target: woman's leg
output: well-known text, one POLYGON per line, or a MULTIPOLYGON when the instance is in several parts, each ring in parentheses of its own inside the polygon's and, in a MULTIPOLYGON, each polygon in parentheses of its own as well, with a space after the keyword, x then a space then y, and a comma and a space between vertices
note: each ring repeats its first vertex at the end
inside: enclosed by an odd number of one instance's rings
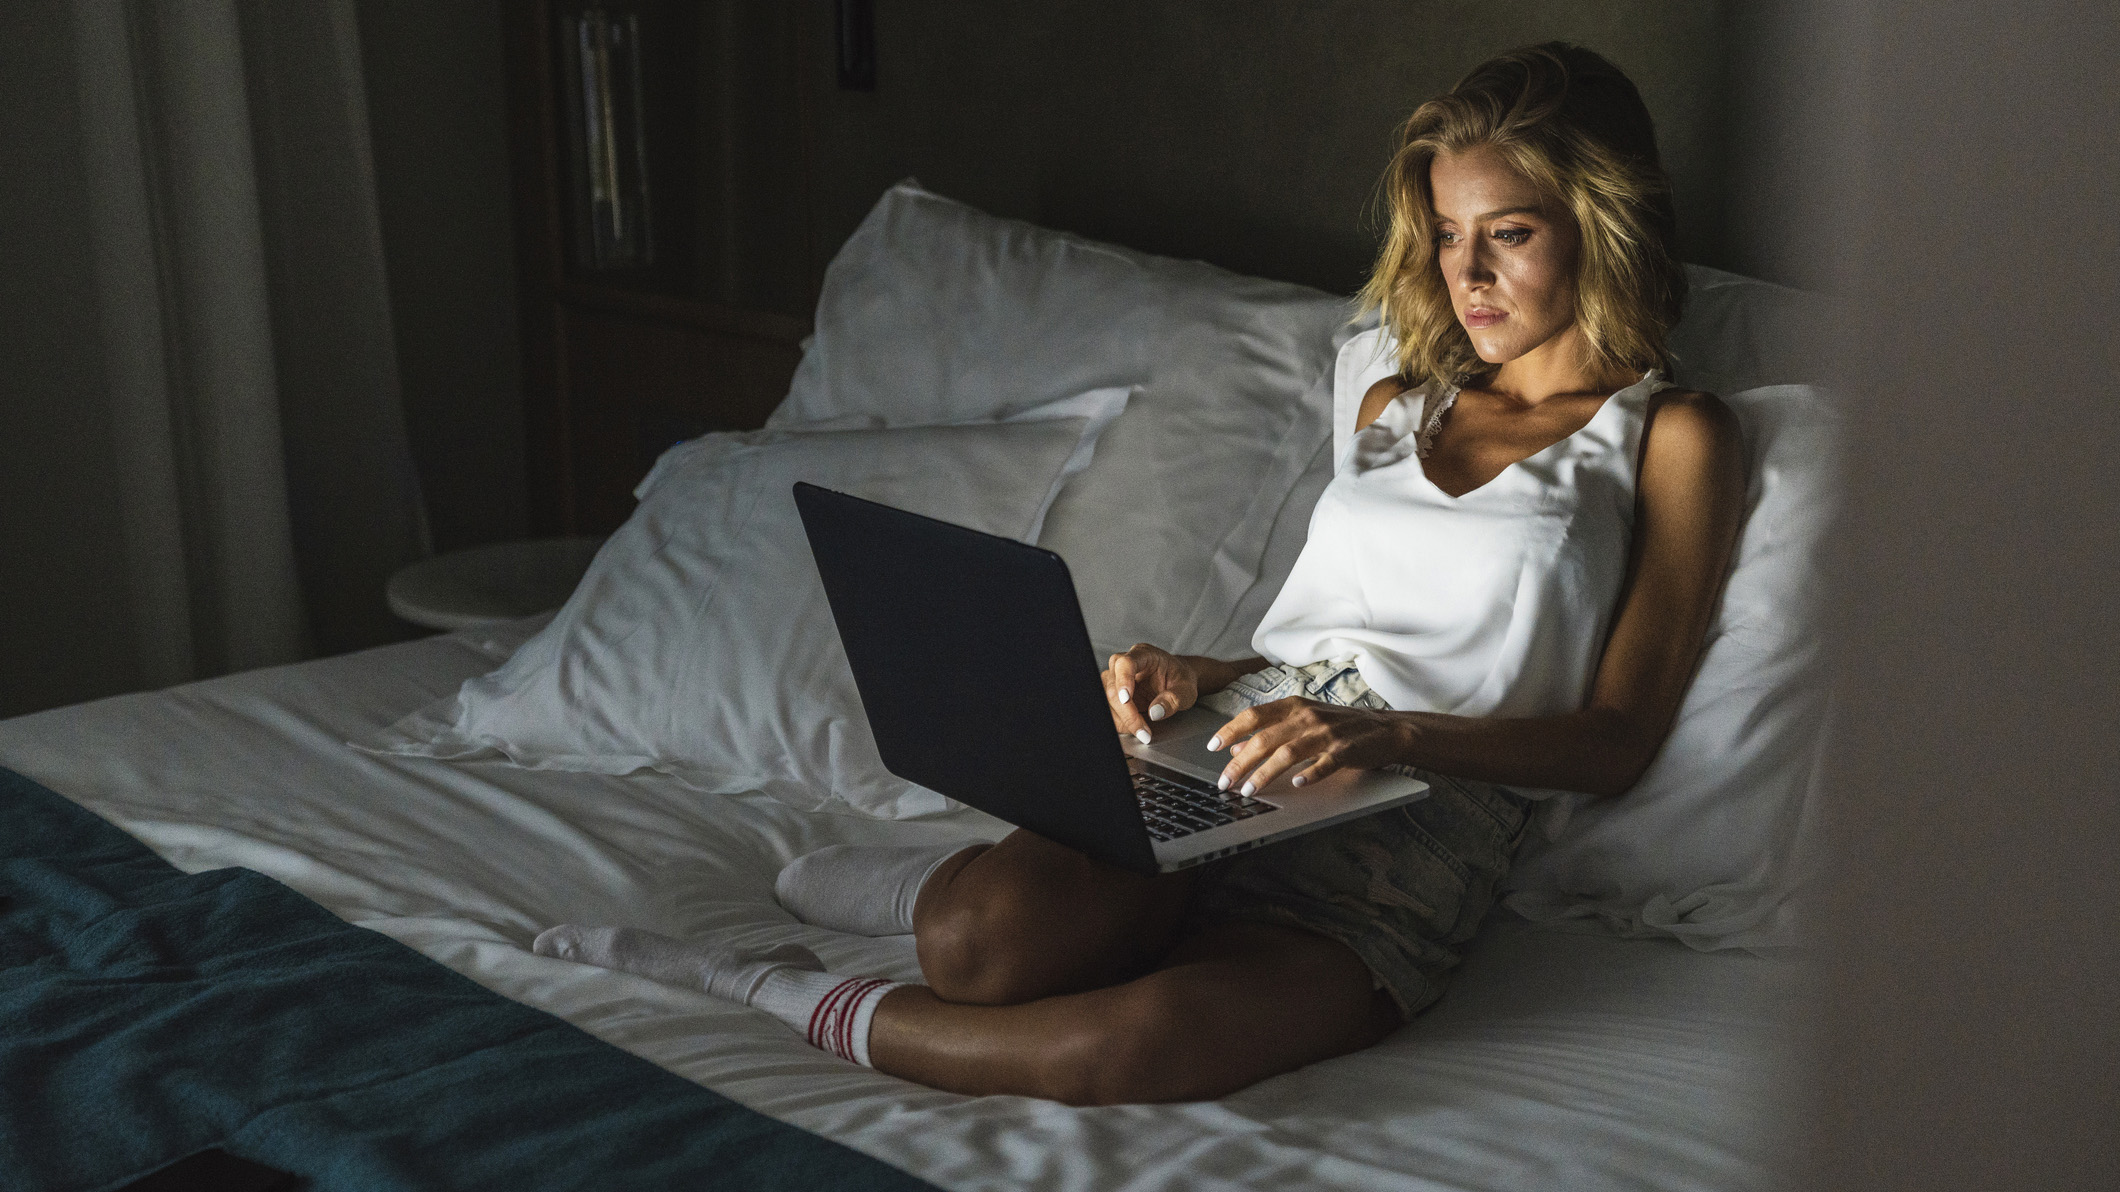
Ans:
POLYGON ((1348 947, 1322 936, 1278 926, 1229 921, 1183 940, 1157 970, 1115 987, 1046 998, 1021 1005, 965 1005, 943 1000, 931 988, 901 987, 884 996, 868 1033, 869 1056, 877 1069, 941 1089, 975 1095, 1006 1094, 1038 1096, 1080 1105, 1209 1099, 1232 1093, 1259 1080, 1374 1044, 1401 1023, 1390 997, 1374 989, 1369 971, 1348 947))
POLYGON ((1109 866, 1029 832, 1017 831, 991 847, 968 849, 944 862, 923 886, 913 912, 916 944, 924 978, 934 995, 949 1002, 988 1006, 1009 1005, 1116 984, 1145 972, 1171 949, 1187 907, 1194 876, 1188 872, 1150 877, 1109 866))

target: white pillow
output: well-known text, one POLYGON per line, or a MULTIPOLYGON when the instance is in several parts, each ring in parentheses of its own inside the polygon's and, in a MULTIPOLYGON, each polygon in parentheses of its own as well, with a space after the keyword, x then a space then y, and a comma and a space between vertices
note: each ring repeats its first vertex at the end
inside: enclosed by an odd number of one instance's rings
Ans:
POLYGON ((466 682, 455 696, 400 721, 372 749, 451 760, 499 754, 525 767, 613 774, 652 768, 716 794, 763 790, 799 807, 904 817, 948 810, 949 800, 888 773, 881 764, 794 507, 790 486, 803 479, 1017 540, 1032 541, 1070 467, 1086 463, 1096 429, 1126 401, 1125 389, 1092 393, 1000 423, 871 430, 765 431, 705 436, 667 451, 637 491, 642 505, 608 542, 558 616, 494 673, 466 682))
POLYGON ((1349 311, 1346 300, 1300 286, 1239 276, 1207 265, 1151 256, 988 215, 905 183, 887 192, 828 267, 813 338, 788 396, 768 425, 793 426, 858 414, 901 425, 996 415, 1026 404, 1089 385, 1137 383, 1134 399, 1100 442, 1094 462, 1056 501, 1040 543, 1068 559, 1093 643, 1114 650, 1142 639, 1191 653, 1223 641, 1240 598, 1254 585, 1276 516, 1329 432, 1331 366, 1349 311))
POLYGON ((1506 905, 1533 920, 1594 919, 1625 935, 1671 935, 1701 949, 1777 947, 1794 943, 1794 896, 1803 880, 1802 828, 1815 811, 1814 787, 1830 692, 1821 643, 1820 561, 1839 517, 1838 478, 1842 419, 1827 395, 1807 385, 1780 385, 1722 395, 1743 422, 1751 468, 1747 519, 1701 662, 1666 744, 1638 785, 1617 799, 1569 795, 1550 839, 1536 833, 1527 840, 1506 883, 1506 905))
POLYGON ((1820 296, 1756 279, 1695 265, 1686 265, 1689 291, 1682 320, 1668 336, 1668 347, 1674 359, 1673 380, 1687 387, 1726 396, 1765 386, 1819 381, 1827 345, 1820 296))

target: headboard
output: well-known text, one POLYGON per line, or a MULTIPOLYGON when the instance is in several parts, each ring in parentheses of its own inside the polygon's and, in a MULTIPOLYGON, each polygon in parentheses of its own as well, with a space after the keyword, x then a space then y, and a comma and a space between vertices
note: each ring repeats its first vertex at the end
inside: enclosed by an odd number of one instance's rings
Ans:
MULTIPOLYGON (((826 261, 884 189, 904 176, 989 211, 1140 248, 1346 293, 1359 284, 1375 244, 1369 204, 1397 122, 1480 60, 1514 46, 1551 39, 1575 40, 1607 55, 1634 77, 1653 113, 1678 199, 1682 244, 1690 260, 1739 269, 1726 219, 1734 101, 1726 82, 1735 37, 1724 4, 1691 0, 1541 0, 1504 6, 1435 0, 1070 0, 1032 5, 963 0, 602 0, 545 0, 507 7, 534 526, 545 532, 609 530, 630 510, 630 488, 664 445, 703 431, 757 426, 785 391, 826 261), (628 146, 639 144, 656 249, 651 264, 590 269, 570 247, 580 170, 567 159, 571 78, 580 77, 579 20, 586 9, 617 15, 637 30, 642 134, 609 161, 622 182, 628 146), (872 13, 874 91, 841 88, 842 19, 872 13)), ((620 116, 631 80, 615 55, 620 116)))

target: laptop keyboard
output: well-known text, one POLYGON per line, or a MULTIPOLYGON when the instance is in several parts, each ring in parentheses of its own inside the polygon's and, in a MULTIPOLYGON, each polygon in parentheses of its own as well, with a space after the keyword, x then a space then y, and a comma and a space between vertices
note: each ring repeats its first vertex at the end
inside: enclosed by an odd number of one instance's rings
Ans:
POLYGON ((1155 841, 1168 841, 1279 809, 1274 804, 1217 790, 1210 786, 1195 787, 1168 780, 1153 774, 1137 772, 1132 778, 1146 826, 1155 841))

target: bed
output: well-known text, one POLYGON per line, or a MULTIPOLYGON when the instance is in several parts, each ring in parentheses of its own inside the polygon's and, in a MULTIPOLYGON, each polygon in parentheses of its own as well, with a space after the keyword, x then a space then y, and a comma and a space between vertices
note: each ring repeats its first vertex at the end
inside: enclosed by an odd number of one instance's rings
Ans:
MULTIPOLYGON (((814 724, 820 670, 774 662, 814 643, 802 627, 726 649, 738 676, 781 686, 773 701, 705 717, 744 741, 673 737, 669 722, 619 724, 582 708, 722 680, 697 668, 634 673, 625 651, 702 633, 700 601, 625 603, 644 560, 685 556, 680 532, 720 541, 683 477, 727 477, 755 457, 678 448, 644 485, 636 548, 623 529, 559 615, 25 716, 0 723, 0 765, 117 827, 184 875, 245 869, 515 1006, 546 1014, 639 1061, 641 1088, 670 1073, 735 1104, 681 1119, 593 1098, 460 1130, 445 1157, 421 1146, 420 1120, 451 1114, 449 1096, 412 1097, 387 1129, 308 1132, 298 1145, 225 1135, 318 1187, 932 1185, 944 1188, 1738 1189, 1771 1185, 1788 1148, 1781 1117, 1802 968, 1789 958, 1821 716, 1807 588, 1815 546, 1830 524, 1831 402, 1799 383, 1807 303, 1780 288, 1697 270, 1680 356, 1690 383, 1737 395, 1754 451, 1753 511, 1710 654, 1683 717, 1699 727, 1658 761, 1638 805, 1563 804, 1441 1004, 1374 1049, 1275 1078, 1217 1103, 1077 1109, 1025 1098, 947 1095, 830 1058, 761 1013, 667 985, 533 955, 530 938, 557 921, 625 923, 683 937, 806 944, 835 969, 918 979, 910 938, 861 939, 803 926, 774 903, 773 874, 792 857, 830 843, 993 839, 1005 825, 876 773, 838 726, 814 724), (729 1145, 610 1156, 595 1172, 541 1158, 538 1137, 598 1135, 723 1130, 729 1145), (530 724, 552 697, 572 724, 530 724), (668 614, 661 639, 638 625, 668 614)), ((1196 651, 1235 653, 1291 562, 1348 415, 1346 392, 1380 367, 1377 337, 1328 296, 995 220, 906 184, 891 191, 835 263, 795 392, 749 450, 916 428, 963 427, 981 451, 1042 451, 1051 475, 1010 525, 1069 558, 1098 645, 1145 637, 1196 651), (1239 459, 1216 513, 1110 479, 1201 443, 1239 459), (1219 412, 1246 401, 1275 412, 1268 425, 1219 412)), ((167 1145, 101 1164, 62 1160, 23 1123, 46 1093, 11 1059, 8 1124, 0 1127, 0 1181, 12 1188, 110 1188, 219 1138, 166 1130, 167 1145)), ((768 558, 719 558, 716 604, 769 584, 768 558)), ((185 1071, 159 1071, 146 1056, 134 1100, 195 1104, 185 1071)), ((0 893, 24 890, 22 866, 62 864, 53 847, 12 853, 0 893)), ((479 1085, 529 1089, 546 1069, 499 1065, 479 1085)), ((91 1026, 49 1062, 71 1073, 98 1038, 91 1026)))

